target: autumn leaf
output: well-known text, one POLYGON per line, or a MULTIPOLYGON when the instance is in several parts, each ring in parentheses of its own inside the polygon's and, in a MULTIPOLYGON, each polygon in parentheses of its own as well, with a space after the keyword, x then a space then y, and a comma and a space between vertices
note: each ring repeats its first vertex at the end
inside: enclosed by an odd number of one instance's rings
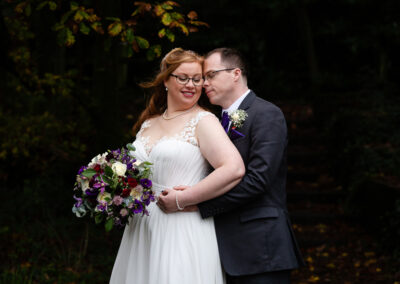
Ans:
POLYGON ((122 30, 122 23, 119 21, 115 21, 117 22, 111 23, 108 27, 108 31, 109 35, 113 37, 118 35, 122 30))
POLYGON ((163 38, 165 36, 166 32, 165 28, 163 28, 158 32, 158 36, 161 38, 163 38))
POLYGON ((183 24, 179 24, 179 26, 182 31, 185 35, 189 35, 189 31, 187 27, 183 24))
POLYGON ((131 44, 134 40, 135 39, 133 30, 130 28, 126 30, 126 41, 131 44))
POLYGON ((138 44, 141 49, 145 49, 149 48, 149 43, 145 38, 138 36, 135 37, 135 38, 138 44))
POLYGON ((171 6, 175 6, 179 7, 179 4, 177 2, 171 1, 166 1, 162 4, 170 5, 171 6))
POLYGON ((81 22, 79 26, 81 33, 82 33, 86 35, 88 35, 90 31, 90 28, 83 23, 81 22))
POLYGON ((172 42, 174 42, 175 38, 175 34, 171 31, 172 30, 166 29, 166 37, 172 42))
POLYGON ((198 17, 197 13, 194 11, 190 11, 187 15, 187 17, 191 20, 196 20, 198 17))
POLYGON ((162 17, 162 22, 165 26, 169 26, 173 20, 171 16, 171 14, 167 13, 165 13, 162 17))
POLYGON ((165 11, 161 6, 162 5, 156 5, 154 8, 154 13, 155 13, 157 17, 159 17, 166 12, 165 11))

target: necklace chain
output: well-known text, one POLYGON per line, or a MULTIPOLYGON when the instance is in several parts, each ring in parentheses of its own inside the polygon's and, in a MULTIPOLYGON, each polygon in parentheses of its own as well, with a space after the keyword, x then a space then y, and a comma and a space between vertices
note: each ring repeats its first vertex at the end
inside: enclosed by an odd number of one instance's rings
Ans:
POLYGON ((176 115, 171 117, 168 117, 166 116, 167 108, 162 115, 162 118, 166 120, 171 120, 177 117, 187 113, 194 109, 196 105, 195 103, 192 107, 187 110, 176 115))

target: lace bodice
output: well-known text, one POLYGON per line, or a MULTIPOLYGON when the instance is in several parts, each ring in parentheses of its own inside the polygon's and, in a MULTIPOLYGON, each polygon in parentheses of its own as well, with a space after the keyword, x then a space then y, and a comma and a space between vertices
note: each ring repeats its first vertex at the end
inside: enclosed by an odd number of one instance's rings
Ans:
POLYGON ((208 115, 214 115, 211 113, 206 111, 198 112, 198 113, 186 123, 183 129, 180 133, 176 133, 175 135, 169 136, 165 135, 160 138, 152 143, 150 143, 150 136, 143 136, 142 134, 145 129, 151 126, 150 120, 146 120, 141 126, 141 128, 137 134, 136 138, 141 141, 144 147, 147 154, 149 155, 155 145, 161 142, 161 141, 173 139, 189 143, 195 146, 198 146, 198 142, 195 135, 196 127, 201 118, 208 115))

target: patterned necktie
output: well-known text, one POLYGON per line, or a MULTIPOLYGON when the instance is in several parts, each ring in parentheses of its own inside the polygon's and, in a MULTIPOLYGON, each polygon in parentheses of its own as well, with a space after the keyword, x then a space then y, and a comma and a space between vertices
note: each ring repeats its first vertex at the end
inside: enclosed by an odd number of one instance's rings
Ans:
POLYGON ((228 133, 229 124, 230 120, 229 119, 228 112, 224 111, 222 114, 222 118, 221 123, 226 133, 227 131, 228 133))

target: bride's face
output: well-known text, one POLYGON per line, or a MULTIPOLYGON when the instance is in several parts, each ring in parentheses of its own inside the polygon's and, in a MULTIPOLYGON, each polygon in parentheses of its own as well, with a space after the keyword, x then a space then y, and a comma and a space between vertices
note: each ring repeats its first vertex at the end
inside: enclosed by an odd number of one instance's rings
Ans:
POLYGON ((172 107, 176 109, 183 110, 192 107, 199 99, 201 94, 203 81, 202 76, 202 67, 200 63, 194 62, 189 63, 182 63, 178 68, 173 71, 169 77, 164 83, 168 90, 168 107, 172 107))

